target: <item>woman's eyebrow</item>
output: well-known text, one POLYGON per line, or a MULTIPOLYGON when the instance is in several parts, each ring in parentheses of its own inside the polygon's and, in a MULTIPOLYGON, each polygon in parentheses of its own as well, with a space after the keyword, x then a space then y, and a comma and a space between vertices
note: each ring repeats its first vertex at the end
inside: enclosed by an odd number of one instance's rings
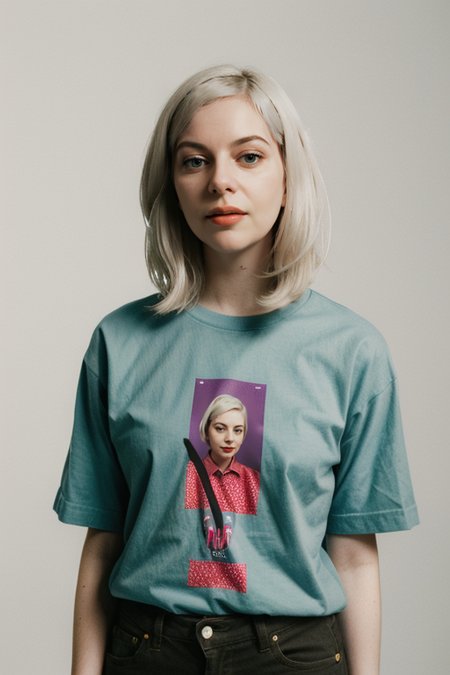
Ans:
MULTIPOLYGON (((255 140, 261 141, 268 145, 269 145, 268 141, 262 137, 257 135, 251 135, 236 140, 231 143, 231 147, 235 147, 255 140)), ((200 143, 192 141, 183 141, 177 146, 176 151, 177 152, 184 147, 188 147, 195 148, 201 150, 207 150, 206 146, 200 143)))
POLYGON ((268 141, 262 137, 257 135, 252 135, 250 136, 244 137, 235 141, 232 143, 232 147, 250 142, 256 140, 262 141, 268 145, 269 145, 268 141))

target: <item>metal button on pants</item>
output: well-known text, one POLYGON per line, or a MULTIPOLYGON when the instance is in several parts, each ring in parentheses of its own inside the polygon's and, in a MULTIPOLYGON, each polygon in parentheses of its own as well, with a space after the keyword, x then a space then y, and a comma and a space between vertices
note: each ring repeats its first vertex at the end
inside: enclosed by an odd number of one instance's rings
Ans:
POLYGON ((213 633, 213 632, 212 628, 208 625, 209 626, 204 626, 201 631, 203 638, 208 639, 212 637, 213 633))

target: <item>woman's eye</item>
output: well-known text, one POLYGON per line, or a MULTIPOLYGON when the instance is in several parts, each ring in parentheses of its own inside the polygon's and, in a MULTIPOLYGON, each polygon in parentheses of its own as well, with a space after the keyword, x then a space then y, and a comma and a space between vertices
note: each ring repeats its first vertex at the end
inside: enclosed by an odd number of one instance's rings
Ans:
POLYGON ((217 426, 215 427, 216 431, 221 432, 223 431, 223 427, 219 426, 217 426))
POLYGON ((244 164, 248 165, 252 165, 257 164, 262 157, 263 156, 257 153, 246 153, 245 155, 241 156, 240 160, 243 161, 244 164))
POLYGON ((242 433, 242 429, 237 429, 236 428, 235 433, 240 434, 242 433))
POLYGON ((183 163, 183 165, 189 167, 187 168, 192 168, 196 169, 202 167, 204 163, 203 159, 199 157, 193 157, 186 159, 183 163))

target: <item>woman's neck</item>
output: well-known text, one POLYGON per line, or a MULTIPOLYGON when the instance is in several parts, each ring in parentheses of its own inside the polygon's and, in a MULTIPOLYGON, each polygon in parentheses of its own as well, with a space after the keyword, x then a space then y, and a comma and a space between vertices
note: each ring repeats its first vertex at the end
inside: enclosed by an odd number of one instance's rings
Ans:
POLYGON ((261 273, 266 269, 266 256, 262 261, 260 253, 249 251, 223 254, 204 247, 205 275, 205 287, 199 301, 200 305, 212 311, 231 316, 249 316, 263 314, 271 310, 267 310, 256 302, 256 298, 268 291, 270 284, 270 280, 260 277, 261 273))
POLYGON ((230 466, 234 458, 233 457, 230 461, 226 458, 221 461, 217 461, 213 458, 211 449, 209 449, 208 453, 210 458, 215 465, 220 469, 222 473, 224 473, 226 469, 230 466))

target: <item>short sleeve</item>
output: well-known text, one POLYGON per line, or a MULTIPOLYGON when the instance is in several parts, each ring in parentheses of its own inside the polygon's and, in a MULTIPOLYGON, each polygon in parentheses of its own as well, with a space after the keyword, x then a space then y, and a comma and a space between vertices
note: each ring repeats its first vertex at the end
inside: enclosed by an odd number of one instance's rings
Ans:
POLYGON ((80 376, 77 393, 74 424, 70 446, 63 472, 61 484, 53 506, 60 520, 67 523, 118 532, 123 529, 125 513, 129 496, 127 485, 123 474, 109 433, 107 391, 106 385, 88 364, 85 356, 80 376))
POLYGON ((327 532, 337 534, 362 534, 410 529, 419 522, 412 489, 404 442, 396 380, 394 378, 381 393, 372 397, 364 408, 350 415, 341 440, 341 460, 335 471, 335 490, 328 521, 327 532))

